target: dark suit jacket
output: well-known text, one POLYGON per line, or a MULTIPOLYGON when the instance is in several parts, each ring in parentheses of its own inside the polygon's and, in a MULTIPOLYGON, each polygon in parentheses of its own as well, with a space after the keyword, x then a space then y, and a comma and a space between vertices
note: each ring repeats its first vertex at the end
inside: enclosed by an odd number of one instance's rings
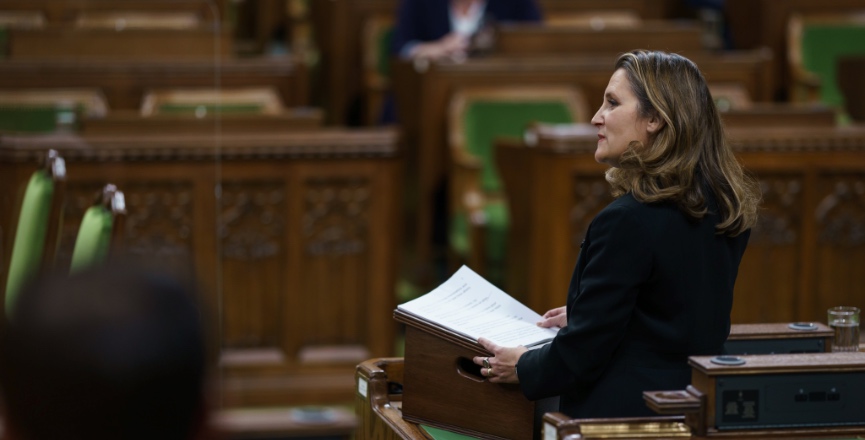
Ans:
MULTIPOLYGON (((687 356, 719 354, 729 333, 734 284, 740 261, 748 241, 749 231, 734 238, 715 234, 718 215, 710 214, 698 221, 691 220, 671 203, 642 204, 629 194, 617 199, 598 214, 589 227, 569 288, 567 304, 568 323, 547 346, 524 353, 517 365, 521 389, 530 400, 560 395, 560 410, 571 417, 618 417, 656 415, 643 403, 642 392, 652 390, 682 390, 691 382, 687 356)), ((709 210, 717 212, 716 202, 710 201, 709 210)))
MULTIPOLYGON (((399 54, 405 44, 412 41, 423 42, 434 41, 448 34, 451 30, 449 14, 449 0, 402 0, 399 6, 397 20, 392 42, 392 54, 399 54)), ((487 0, 485 11, 485 19, 491 19, 498 22, 519 21, 541 21, 541 12, 535 0, 487 0)))

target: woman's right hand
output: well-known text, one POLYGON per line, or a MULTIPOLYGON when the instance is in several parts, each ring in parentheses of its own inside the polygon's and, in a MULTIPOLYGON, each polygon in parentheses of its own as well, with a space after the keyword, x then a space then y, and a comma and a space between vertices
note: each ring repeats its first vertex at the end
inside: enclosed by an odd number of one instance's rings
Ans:
POLYGON ((414 59, 429 59, 433 60, 450 59, 458 62, 463 60, 467 57, 468 43, 468 37, 452 32, 435 41, 417 44, 410 53, 410 57, 414 59))
POLYGON ((567 325, 567 315, 566 306, 562 306, 548 311, 543 315, 544 319, 538 322, 537 325, 544 328, 556 327, 563 328, 567 325))

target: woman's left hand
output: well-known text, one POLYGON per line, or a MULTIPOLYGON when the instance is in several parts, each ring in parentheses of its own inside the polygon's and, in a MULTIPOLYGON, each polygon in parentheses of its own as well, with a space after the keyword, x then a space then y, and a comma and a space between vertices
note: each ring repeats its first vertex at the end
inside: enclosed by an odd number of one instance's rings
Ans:
POLYGON ((526 347, 522 346, 514 347, 502 347, 485 338, 479 338, 477 342, 494 355, 489 357, 474 357, 473 362, 481 367, 481 375, 487 378, 490 382, 497 383, 520 383, 516 373, 516 365, 521 355, 527 351, 526 347))

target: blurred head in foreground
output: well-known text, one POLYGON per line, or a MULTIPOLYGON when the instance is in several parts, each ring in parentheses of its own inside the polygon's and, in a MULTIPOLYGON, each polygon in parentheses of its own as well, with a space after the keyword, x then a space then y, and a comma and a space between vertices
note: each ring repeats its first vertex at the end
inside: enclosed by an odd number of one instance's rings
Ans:
POLYGON ((190 287, 170 277, 122 263, 80 272, 70 276, 45 278, 24 291, 0 333, 0 389, 3 399, 5 439, 188 439, 196 437, 206 424, 205 398, 205 345, 201 311, 190 287))

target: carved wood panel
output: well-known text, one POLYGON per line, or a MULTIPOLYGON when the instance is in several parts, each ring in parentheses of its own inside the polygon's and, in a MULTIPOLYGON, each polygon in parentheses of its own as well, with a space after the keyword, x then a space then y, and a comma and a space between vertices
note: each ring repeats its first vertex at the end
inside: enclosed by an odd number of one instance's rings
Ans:
POLYGON ((739 271, 734 292, 734 301, 731 319, 735 323, 778 322, 787 320, 796 315, 798 293, 801 288, 797 275, 801 270, 801 261, 798 257, 802 237, 802 214, 805 209, 804 191, 806 178, 801 174, 793 174, 762 172, 758 179, 763 198, 758 213, 758 223, 753 229, 739 271))
POLYGON ((843 305, 855 306, 865 309, 865 171, 852 173, 827 173, 819 176, 816 187, 817 201, 814 213, 816 224, 816 251, 814 261, 816 284, 808 309, 811 313, 809 319, 826 322, 825 310, 831 307, 843 305))
POLYGON ((370 208, 373 203, 370 179, 362 176, 352 177, 319 177, 305 179, 302 189, 304 212, 302 216, 302 236, 304 255, 301 265, 306 276, 301 291, 304 317, 297 317, 317 329, 313 332, 308 332, 301 338, 304 345, 361 344, 370 339, 364 318, 368 304, 371 271, 377 270, 369 265, 370 229, 370 208))
POLYGON ((222 183, 218 232, 221 246, 223 291, 222 306, 222 343, 224 348, 272 348, 282 345, 282 324, 286 318, 281 312, 284 308, 281 300, 285 285, 281 277, 287 264, 286 254, 283 248, 287 210, 285 186, 283 180, 265 181, 227 181, 222 183))

